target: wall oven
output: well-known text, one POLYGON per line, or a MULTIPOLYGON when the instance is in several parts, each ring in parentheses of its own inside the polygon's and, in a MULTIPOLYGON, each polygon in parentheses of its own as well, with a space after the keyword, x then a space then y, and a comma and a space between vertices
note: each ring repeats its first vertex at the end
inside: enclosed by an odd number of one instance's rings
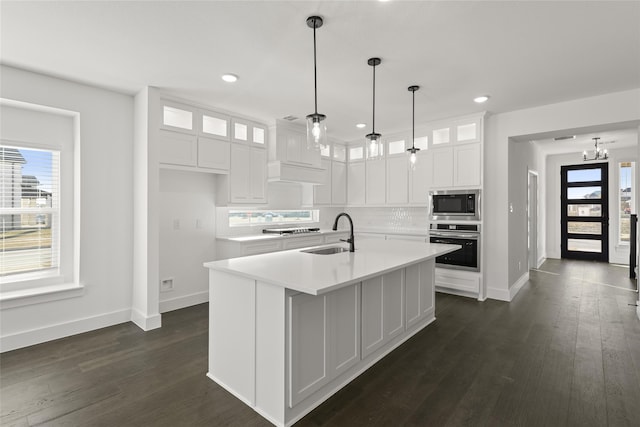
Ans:
POLYGON ((439 190, 429 192, 429 196, 430 216, 432 221, 445 220, 480 220, 480 190, 439 190))
POLYGON ((480 224, 430 224, 429 238, 431 243, 437 243, 461 245, 462 248, 453 252, 440 256, 436 258, 436 267, 473 271, 480 271, 480 224))

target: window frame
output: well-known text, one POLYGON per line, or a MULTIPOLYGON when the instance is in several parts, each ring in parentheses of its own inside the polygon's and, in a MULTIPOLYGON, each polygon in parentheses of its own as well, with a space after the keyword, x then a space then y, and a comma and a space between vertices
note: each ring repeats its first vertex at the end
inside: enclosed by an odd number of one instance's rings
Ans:
POLYGON ((20 139, 3 135, 1 139, 2 145, 28 149, 52 150, 60 152, 60 185, 59 189, 60 197, 59 215, 60 225, 59 264, 58 274, 39 275, 32 273, 18 274, 0 277, 0 309, 12 308, 84 295, 84 287, 80 280, 80 197, 81 193, 80 130, 80 113, 73 111, 8 99, 0 97, 0 107, 6 107, 26 110, 24 114, 37 113, 50 114, 54 121, 56 116, 71 120, 72 134, 62 142, 46 142, 30 135, 20 139))
POLYGON ((630 247, 630 241, 621 241, 622 222, 621 201, 620 189, 621 191, 621 184, 620 180, 621 166, 624 163, 631 163, 631 175, 630 179, 631 189, 631 212, 632 214, 637 204, 636 197, 637 192, 634 183, 635 184, 637 163, 635 159, 618 159, 616 162, 616 185, 615 189, 616 195, 616 209, 617 219, 616 242, 617 247, 630 247))

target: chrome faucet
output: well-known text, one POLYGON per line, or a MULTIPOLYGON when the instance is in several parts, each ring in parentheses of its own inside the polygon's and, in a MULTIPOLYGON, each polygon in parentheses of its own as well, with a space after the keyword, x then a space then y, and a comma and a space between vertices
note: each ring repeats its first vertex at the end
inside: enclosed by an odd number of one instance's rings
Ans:
POLYGON ((333 225, 332 230, 337 231, 338 221, 342 216, 346 216, 349 222, 350 226, 350 237, 347 239, 340 239, 340 241, 346 242, 350 244, 349 251, 351 252, 355 252, 354 235, 354 230, 353 223, 352 219, 349 214, 343 212, 339 214, 338 214, 335 220, 333 225))

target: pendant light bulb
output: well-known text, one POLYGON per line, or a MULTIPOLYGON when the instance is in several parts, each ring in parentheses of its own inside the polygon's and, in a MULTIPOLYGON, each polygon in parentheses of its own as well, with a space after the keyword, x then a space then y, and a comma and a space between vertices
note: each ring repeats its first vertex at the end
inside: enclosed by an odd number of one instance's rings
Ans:
POLYGON ((415 170, 415 166, 417 159, 417 152, 421 149, 415 147, 415 93, 420 87, 416 85, 411 85, 413 86, 408 87, 408 91, 412 92, 412 147, 406 150, 410 153, 409 159, 410 161, 410 166, 412 171, 415 170))
POLYGON ((327 145, 326 125, 324 122, 326 116, 317 112, 317 76, 316 53, 316 29, 321 27, 323 24, 323 19, 318 16, 311 16, 306 19, 307 26, 313 29, 313 48, 314 70, 314 113, 310 114, 306 116, 307 122, 307 148, 311 150, 320 151, 321 147, 327 145))

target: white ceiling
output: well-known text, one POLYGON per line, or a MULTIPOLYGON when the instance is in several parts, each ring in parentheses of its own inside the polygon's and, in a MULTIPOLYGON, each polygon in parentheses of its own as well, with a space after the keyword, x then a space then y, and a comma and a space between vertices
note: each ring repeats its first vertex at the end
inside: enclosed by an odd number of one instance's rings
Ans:
POLYGON ((377 55, 383 62, 376 70, 376 131, 383 134, 411 128, 411 94, 406 88, 415 83, 422 87, 416 94, 416 124, 485 110, 497 113, 640 87, 640 1, 540 1, 536 2, 478 1, 262 1, 32 2, 0 1, 1 62, 10 65, 134 94, 145 86, 156 86, 169 93, 266 121, 291 115, 303 118, 313 111, 313 31, 305 25, 307 16, 318 14, 325 18, 325 25, 317 30, 318 50, 318 111, 327 115, 328 134, 347 140, 358 139, 372 129, 355 129, 357 122, 371 123, 372 70, 366 59, 377 55), (227 71, 241 76, 239 81, 231 86, 219 78, 227 71), (490 93, 491 99, 484 105, 473 104, 472 97, 490 93))

